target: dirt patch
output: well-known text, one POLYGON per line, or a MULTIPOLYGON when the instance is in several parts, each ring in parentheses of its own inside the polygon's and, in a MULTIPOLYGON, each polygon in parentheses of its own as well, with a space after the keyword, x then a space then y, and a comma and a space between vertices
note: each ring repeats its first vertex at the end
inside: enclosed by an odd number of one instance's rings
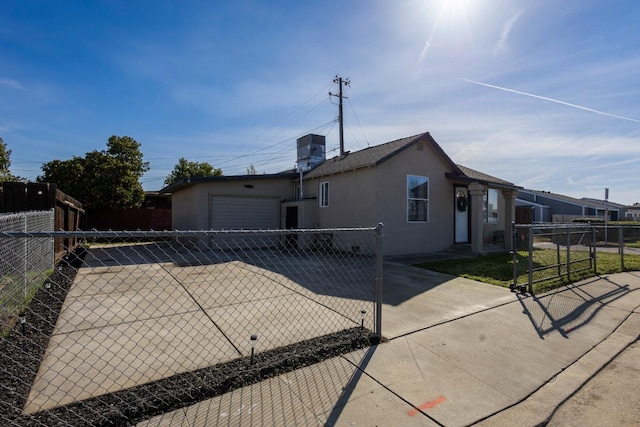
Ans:
POLYGON ((67 426, 71 425, 122 426, 134 425, 142 420, 244 387, 284 373, 359 349, 379 343, 379 339, 371 331, 361 328, 354 328, 256 354, 252 360, 248 357, 174 376, 128 389, 25 416, 21 412, 38 369, 64 300, 86 251, 81 247, 76 254, 62 261, 42 288, 36 293, 26 313, 27 322, 24 326, 17 324, 7 337, 0 342, 0 422, 21 426, 67 426))

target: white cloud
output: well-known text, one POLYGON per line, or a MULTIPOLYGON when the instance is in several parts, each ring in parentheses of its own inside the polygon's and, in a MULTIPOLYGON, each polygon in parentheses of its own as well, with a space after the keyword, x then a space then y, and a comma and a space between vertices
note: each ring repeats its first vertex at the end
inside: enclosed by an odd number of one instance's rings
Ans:
POLYGON ((0 84, 16 89, 22 90, 24 88, 23 87, 18 81, 10 79, 4 78, 0 78, 0 84))
POLYGON ((513 27, 524 11, 520 10, 511 17, 504 25, 501 32, 500 37, 494 48, 494 53, 499 53, 507 49, 509 36, 511 32, 513 27))

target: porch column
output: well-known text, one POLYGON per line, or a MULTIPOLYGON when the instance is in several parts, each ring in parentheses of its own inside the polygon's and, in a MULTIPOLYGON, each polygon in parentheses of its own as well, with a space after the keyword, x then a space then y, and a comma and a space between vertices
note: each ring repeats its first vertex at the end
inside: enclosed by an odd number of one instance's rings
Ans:
POLYGON ((506 249, 511 250, 513 249, 513 243, 511 226, 515 219, 515 201, 518 195, 518 191, 509 189, 507 190, 502 190, 502 194, 504 199, 505 204, 504 209, 504 219, 505 239, 504 244, 506 249))
POLYGON ((484 186, 475 182, 469 185, 469 193, 471 201, 471 207, 470 211, 471 217, 471 251, 474 253, 483 253, 484 235, 483 206, 482 206, 484 191, 485 191, 484 186))

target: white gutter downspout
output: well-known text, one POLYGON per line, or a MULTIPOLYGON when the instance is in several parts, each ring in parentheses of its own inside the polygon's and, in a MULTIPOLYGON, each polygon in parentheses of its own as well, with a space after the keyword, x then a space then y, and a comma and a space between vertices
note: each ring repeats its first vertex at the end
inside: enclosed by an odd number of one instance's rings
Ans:
POLYGON ((299 194, 300 200, 303 200, 303 173, 301 168, 299 168, 300 180, 300 196, 299 194))

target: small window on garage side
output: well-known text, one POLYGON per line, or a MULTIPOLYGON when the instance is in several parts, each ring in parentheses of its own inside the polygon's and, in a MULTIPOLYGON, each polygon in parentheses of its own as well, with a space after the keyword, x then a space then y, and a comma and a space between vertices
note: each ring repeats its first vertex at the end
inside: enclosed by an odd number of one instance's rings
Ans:
POLYGON ((407 222, 428 222, 429 218, 428 212, 429 208, 429 177, 409 175, 407 177, 407 222))
POLYGON ((328 207, 329 205, 329 182, 322 182, 320 185, 320 207, 328 207))

